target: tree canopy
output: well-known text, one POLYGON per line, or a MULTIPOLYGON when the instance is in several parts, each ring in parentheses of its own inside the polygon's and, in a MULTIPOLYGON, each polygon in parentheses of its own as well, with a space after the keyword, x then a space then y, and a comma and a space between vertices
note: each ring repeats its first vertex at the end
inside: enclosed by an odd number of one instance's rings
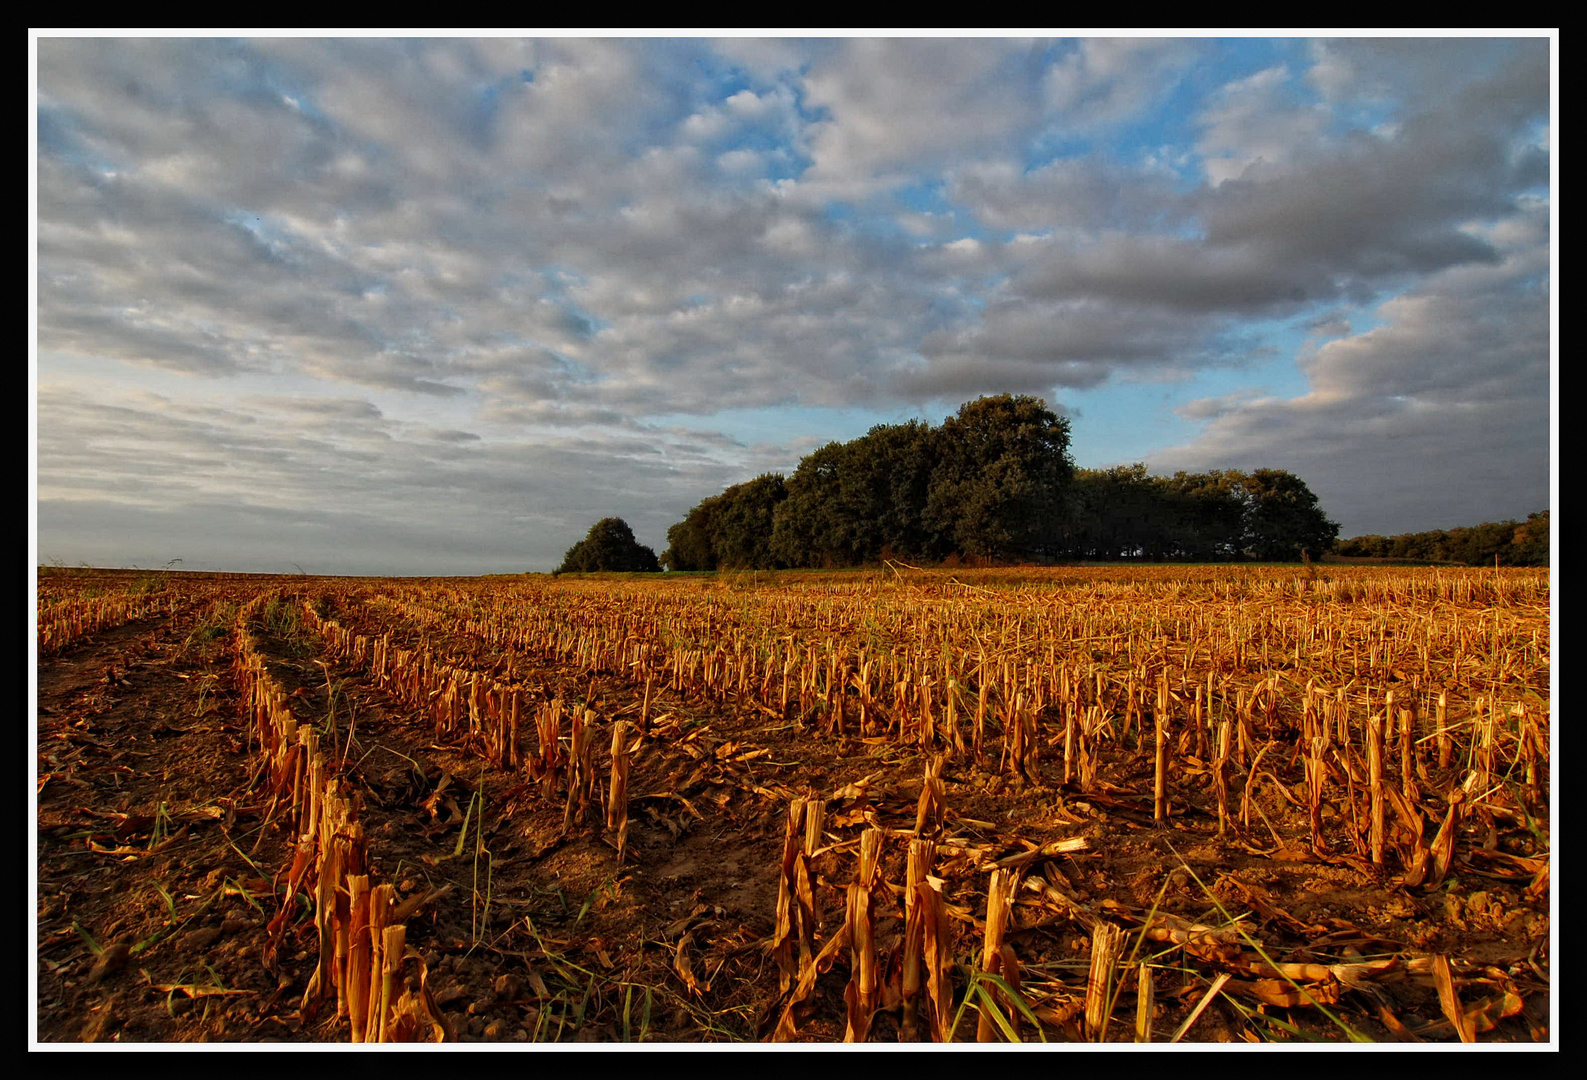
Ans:
POLYGON ((1037 397, 1007 394, 968 401, 938 427, 922 421, 878 425, 856 440, 829 443, 803 458, 791 478, 769 473, 701 501, 670 531, 662 562, 674 570, 855 566, 890 558, 939 560, 956 554, 995 561, 1072 559, 1223 560, 1237 559, 1288 560, 1320 556, 1334 544, 1338 530, 1302 479, 1284 470, 1218 471, 1151 477, 1143 464, 1075 471, 1070 455, 1070 424, 1037 397))
POLYGON ((1250 473, 1228 470, 1194 474, 1179 472, 1168 478, 1149 476, 1141 463, 1104 470, 1081 470, 1075 481, 1075 511, 1062 530, 1064 551, 1076 558, 1216 561, 1239 558, 1275 561, 1322 557, 1337 537, 1337 526, 1322 513, 1317 498, 1301 478, 1283 470, 1260 469, 1250 473))
POLYGON ((1050 546, 1053 526, 1065 516, 1069 483, 1074 471, 1069 455, 1069 422, 1050 411, 1043 400, 1027 396, 1002 395, 969 401, 943 423, 937 439, 938 462, 933 472, 924 514, 925 523, 962 554, 998 559, 1029 557, 1050 546))
POLYGON ((612 517, 600 520, 591 528, 585 538, 569 548, 556 573, 609 571, 628 572, 659 572, 660 566, 653 550, 638 543, 629 525, 621 518, 612 517))
POLYGON ((1545 566, 1550 565, 1550 512, 1546 510, 1529 515, 1525 522, 1509 520, 1447 530, 1435 530, 1391 536, 1365 535, 1339 541, 1335 546, 1336 554, 1348 557, 1364 557, 1413 561, 1452 562, 1475 565, 1545 566))
POLYGON ((782 474, 764 474, 754 480, 728 488, 722 494, 704 500, 689 512, 685 520, 669 528, 667 535, 669 545, 660 560, 673 570, 710 570, 736 568, 769 568, 777 564, 772 548, 774 513, 788 495, 782 474))

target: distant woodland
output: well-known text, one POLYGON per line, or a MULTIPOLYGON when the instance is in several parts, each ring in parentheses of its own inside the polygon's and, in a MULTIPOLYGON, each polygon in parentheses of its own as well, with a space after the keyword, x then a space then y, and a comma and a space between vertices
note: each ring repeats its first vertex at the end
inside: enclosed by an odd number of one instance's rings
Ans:
POLYGON ((920 421, 874 427, 860 439, 830 443, 804 458, 792 477, 769 473, 705 499, 669 530, 661 563, 672 570, 756 569, 858 566, 889 559, 928 562, 962 559, 990 562, 1088 560, 1297 560, 1330 551, 1339 533, 1302 479, 1283 470, 1225 471, 1154 477, 1140 464, 1105 470, 1076 470, 1070 457, 1070 424, 1035 397, 1004 395, 969 401, 939 426, 920 421))
POLYGON ((1550 566, 1550 513, 1546 510, 1528 515, 1524 522, 1509 520, 1446 530, 1436 530, 1392 536, 1367 535, 1339 541, 1335 546, 1335 554, 1348 557, 1421 562, 1444 562, 1473 565, 1550 566))
POLYGON ((1117 561, 1317 561, 1329 554, 1356 558, 1494 565, 1548 565, 1548 512, 1527 519, 1391 537, 1365 536, 1343 541, 1303 479, 1282 469, 1222 470, 1154 477, 1140 463, 1103 470, 1075 469, 1070 454, 1070 425, 1037 397, 1004 395, 970 401, 938 426, 922 421, 872 427, 862 438, 828 444, 802 459, 794 474, 767 473, 703 500, 667 532, 668 546, 658 558, 620 518, 605 518, 565 555, 559 572, 814 568, 854 567, 895 560, 911 563, 1117 561))

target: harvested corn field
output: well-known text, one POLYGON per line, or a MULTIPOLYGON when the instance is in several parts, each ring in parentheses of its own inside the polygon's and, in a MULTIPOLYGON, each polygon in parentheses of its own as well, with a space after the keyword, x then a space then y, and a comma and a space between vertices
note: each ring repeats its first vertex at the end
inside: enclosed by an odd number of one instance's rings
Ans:
POLYGON ((361 579, 40 571, 37 734, 37 1036, 40 1041, 933 1042, 1550 1041, 1550 627, 1548 572, 1222 566, 454 579, 361 579))

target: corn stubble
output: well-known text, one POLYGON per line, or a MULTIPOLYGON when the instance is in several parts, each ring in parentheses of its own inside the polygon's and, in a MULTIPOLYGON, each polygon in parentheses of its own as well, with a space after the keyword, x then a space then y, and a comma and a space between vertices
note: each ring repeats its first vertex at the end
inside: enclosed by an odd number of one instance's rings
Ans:
MULTIPOLYGON (((1323 956, 1325 963, 1276 960, 1221 890, 1200 886, 1205 921, 1081 900, 1064 870, 1085 874, 1087 823, 1113 813, 1164 838, 1165 864, 1186 831, 1258 858, 1278 853, 1351 868, 1391 889, 1426 895, 1462 867, 1526 868, 1534 902, 1550 889, 1546 836, 1527 857, 1505 855, 1471 830, 1546 820, 1550 788, 1548 577, 1535 573, 1217 567, 986 572, 972 585, 947 572, 793 576, 751 590, 706 579, 358 583, 342 588, 338 605, 356 620, 350 629, 305 604, 302 616, 333 657, 430 720, 437 741, 469 750, 561 806, 564 832, 592 827, 627 861, 630 801, 630 757, 669 709, 726 710, 919 762, 911 816, 880 815, 857 783, 832 793, 765 782, 751 790, 784 816, 776 900, 764 944, 777 989, 759 1032, 775 1042, 803 1038, 842 969, 843 1040, 1154 1039, 1153 1016, 1178 1007, 1180 1039, 1211 1011, 1270 1034, 1257 1006, 1329 1016, 1336 1038, 1355 1033, 1333 1010, 1352 990, 1373 1001, 1387 1031, 1471 1041, 1519 1009, 1520 991, 1474 962, 1440 955, 1323 956), (974 770, 1052 808, 1052 823, 1072 835, 1035 842, 957 813, 947 780, 974 770), (466 636, 482 649, 576 674, 593 687, 582 702, 549 695, 508 662, 483 669, 428 644, 433 626, 466 636), (1373 988, 1407 978, 1436 991, 1446 1022, 1443 1035, 1399 1023, 1373 988), (1066 926, 1079 933, 1079 969, 1020 961, 1025 939, 1066 926), (595 679, 626 681, 640 705, 623 718, 595 702, 595 679), (1171 1000, 1153 975, 1178 969, 1182 984, 1171 1000)), ((321 959, 305 1003, 334 1000, 355 1041, 451 1037, 395 915, 391 885, 370 880, 368 841, 338 782, 344 754, 297 720, 250 637, 264 597, 244 607, 233 636, 258 786, 299 839, 284 895, 311 895, 321 959)), ((138 608, 57 604, 48 627, 51 648, 138 608)), ((287 915, 285 898, 270 927, 277 946, 287 915)))

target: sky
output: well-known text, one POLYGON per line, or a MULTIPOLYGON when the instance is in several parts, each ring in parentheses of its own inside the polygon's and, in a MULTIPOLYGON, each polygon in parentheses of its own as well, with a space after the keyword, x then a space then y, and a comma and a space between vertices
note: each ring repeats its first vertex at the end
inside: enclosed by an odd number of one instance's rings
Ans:
POLYGON ((881 423, 942 419, 981 394, 1034 394, 1070 420, 1075 464, 1089 469, 1143 461, 1151 471, 1282 468, 1302 476, 1345 535, 1401 533, 1522 517, 1551 505, 1551 392, 1557 372, 1550 110, 1558 39, 1530 30, 1480 37, 536 37, 78 37, 34 34, 32 438, 35 564, 339 574, 462 575, 552 570, 598 518, 621 516, 660 554, 669 528, 700 500, 881 423))

